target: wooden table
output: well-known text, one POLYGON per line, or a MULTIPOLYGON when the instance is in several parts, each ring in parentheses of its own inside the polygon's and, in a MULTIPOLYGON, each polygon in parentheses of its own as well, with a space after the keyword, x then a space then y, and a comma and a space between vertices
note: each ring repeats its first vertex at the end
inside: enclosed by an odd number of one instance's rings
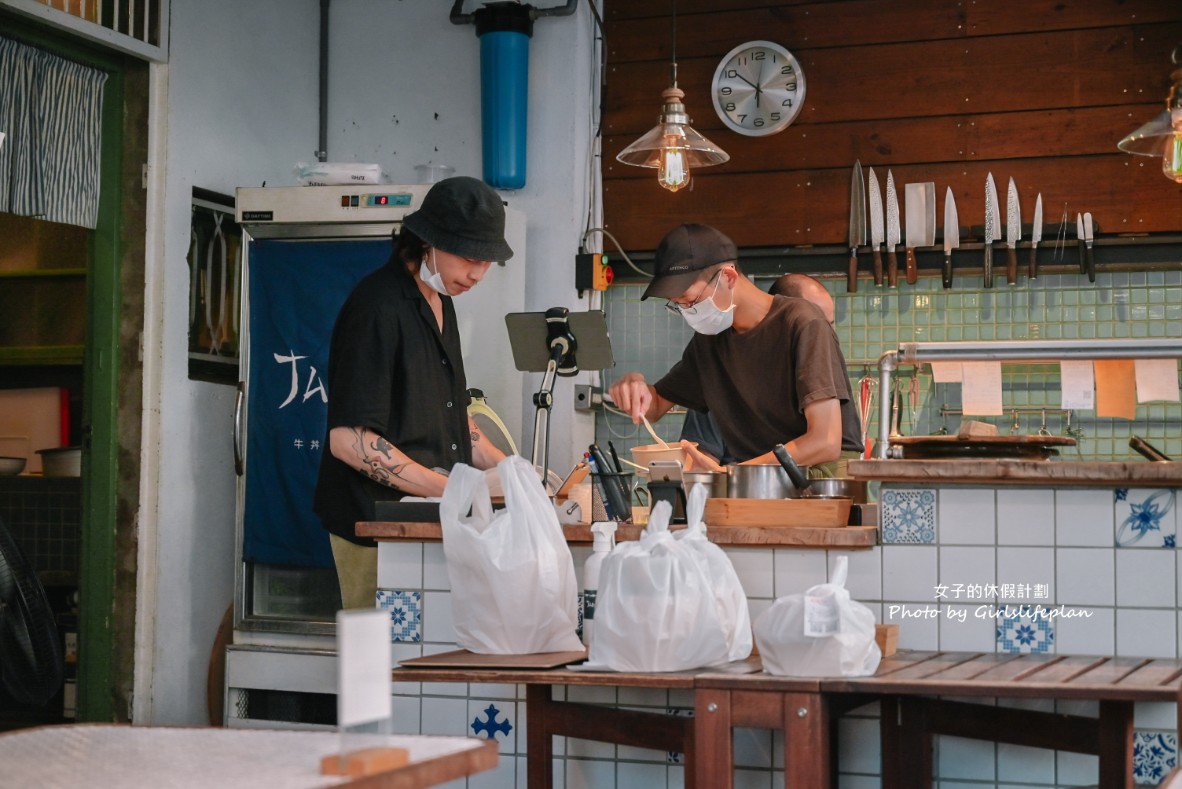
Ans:
POLYGON ((824 680, 821 689, 827 694, 868 694, 882 699, 883 789, 919 789, 932 786, 932 734, 940 734, 1097 755, 1099 759, 1099 785, 1107 789, 1132 788, 1134 702, 1177 702, 1182 691, 1182 660, 1123 657, 1094 657, 1038 654, 902 652, 884 660, 873 677, 824 680), (1041 712, 937 699, 932 696, 1098 700, 1099 718, 1041 712))
POLYGON ((0 736, 0 785, 9 786, 68 789, 87 787, 216 787, 220 789, 306 789, 347 786, 362 789, 422 789, 496 767, 498 756, 495 742, 463 737, 383 736, 378 744, 371 737, 358 747, 381 745, 408 749, 411 761, 405 767, 361 778, 320 775, 320 758, 341 751, 342 737, 336 732, 283 731, 210 728, 176 728, 78 724, 20 730, 0 736))
MULTIPOLYGON (((685 754, 686 788, 713 789, 716 785, 699 780, 700 766, 696 752, 695 719, 584 703, 554 700, 554 686, 641 687, 645 688, 693 690, 700 670, 664 673, 625 673, 566 669, 462 668, 396 668, 392 674, 394 682, 445 682, 523 684, 526 688, 528 789, 549 789, 552 785, 553 736, 564 736, 685 754)), ((758 659, 737 662, 717 671, 722 676, 759 670, 758 659)))

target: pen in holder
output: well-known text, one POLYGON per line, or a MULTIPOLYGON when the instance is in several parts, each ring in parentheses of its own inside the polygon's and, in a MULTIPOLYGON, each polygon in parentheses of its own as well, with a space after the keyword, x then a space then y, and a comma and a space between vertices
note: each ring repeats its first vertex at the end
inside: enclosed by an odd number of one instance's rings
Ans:
POLYGON ((631 522, 632 482, 633 474, 629 472, 591 472, 592 484, 591 523, 608 521, 623 522, 631 522))

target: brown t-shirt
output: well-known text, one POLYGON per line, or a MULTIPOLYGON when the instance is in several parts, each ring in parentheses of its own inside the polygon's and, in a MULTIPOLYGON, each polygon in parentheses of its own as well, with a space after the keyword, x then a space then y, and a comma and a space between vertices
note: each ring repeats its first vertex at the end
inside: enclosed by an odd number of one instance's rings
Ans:
MULTIPOLYGON (((743 334, 730 329, 717 335, 694 334, 681 359, 654 387, 663 398, 686 407, 712 413, 730 452, 741 462, 770 451, 777 443, 785 443, 804 434, 808 430, 803 408, 816 400, 836 398, 845 406, 852 400, 844 360, 836 334, 817 307, 802 298, 775 296, 767 316, 757 325, 743 334)), ((850 441, 849 426, 843 425, 843 450, 850 441)))

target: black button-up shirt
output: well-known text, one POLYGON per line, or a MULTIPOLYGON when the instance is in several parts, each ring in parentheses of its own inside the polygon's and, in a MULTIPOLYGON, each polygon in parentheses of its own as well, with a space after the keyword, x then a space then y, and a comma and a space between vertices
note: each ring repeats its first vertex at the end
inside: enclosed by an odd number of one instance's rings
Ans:
MULTIPOLYGON (((467 417, 468 397, 453 299, 443 296, 443 332, 439 331, 433 312, 412 278, 403 271, 401 262, 393 260, 361 281, 347 299, 334 325, 328 371, 328 430, 338 427, 365 427, 381 435, 422 466, 449 469, 457 462, 471 463, 471 447, 467 417)), ((358 520, 374 520, 374 501, 401 499, 401 492, 373 481, 324 450, 319 473, 314 508, 327 530, 358 544, 373 545, 373 541, 355 537, 354 525, 358 520)))

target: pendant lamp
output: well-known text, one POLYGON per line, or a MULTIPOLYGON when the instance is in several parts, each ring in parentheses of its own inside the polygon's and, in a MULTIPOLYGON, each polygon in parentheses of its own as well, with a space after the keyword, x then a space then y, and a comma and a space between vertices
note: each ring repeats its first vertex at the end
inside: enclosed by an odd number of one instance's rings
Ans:
POLYGON ((721 164, 729 160, 729 155, 715 144, 692 128, 683 100, 685 93, 677 86, 676 31, 676 0, 673 2, 672 85, 662 93, 663 104, 657 125, 618 154, 616 159, 624 164, 657 169, 659 185, 672 192, 676 192, 690 183, 693 169, 721 164))
POLYGON ((1156 117, 1122 139, 1117 145, 1120 150, 1133 154, 1162 158, 1162 170, 1165 177, 1182 184, 1182 43, 1173 51, 1171 60, 1176 69, 1171 73, 1172 86, 1166 101, 1166 109, 1156 117))

